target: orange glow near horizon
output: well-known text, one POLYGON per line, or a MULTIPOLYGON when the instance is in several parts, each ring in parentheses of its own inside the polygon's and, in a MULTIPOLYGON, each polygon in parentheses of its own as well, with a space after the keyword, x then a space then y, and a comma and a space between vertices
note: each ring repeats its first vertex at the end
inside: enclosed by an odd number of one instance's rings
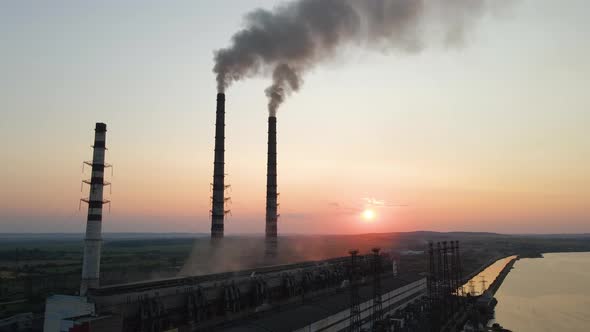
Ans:
MULTIPOLYGON (((424 52, 373 52, 353 42, 304 77, 305 86, 280 106, 277 125, 277 185, 280 207, 279 234, 346 234, 427 231, 466 231, 512 233, 590 233, 590 141, 588 134, 590 95, 587 90, 590 73, 590 43, 582 42, 590 32, 585 3, 577 0, 565 7, 550 1, 520 1, 511 20, 482 20, 460 51, 449 52, 444 43, 424 45, 424 52), (547 14, 555 14, 550 25, 553 43, 547 43, 547 14)), ((252 2, 223 0, 213 7, 198 1, 154 5, 152 10, 139 10, 131 25, 119 11, 136 13, 138 5, 130 1, 108 6, 93 1, 81 6, 35 6, 21 0, 0 13, 0 20, 12 34, 3 40, 2 62, 10 65, 0 80, 11 83, 0 89, 0 145, 2 168, 0 172, 0 233, 39 232, 85 232, 88 205, 78 203, 89 194, 89 187, 80 183, 92 177, 89 166, 82 170, 82 161, 92 159, 95 122, 107 123, 106 162, 115 166, 104 175, 111 184, 103 198, 113 202, 103 213, 102 232, 182 232, 209 233, 214 157, 217 88, 212 67, 212 52, 229 45, 243 15, 254 9, 252 2), (108 21, 113 38, 105 38, 104 24, 108 21), (63 16, 84 18, 62 25, 63 16), (207 32, 196 43, 193 31, 207 32)), ((225 234, 265 234, 268 143, 268 100, 264 93, 271 77, 263 70, 258 77, 246 77, 227 91, 226 100, 224 172, 228 201, 225 234)), ((254 1, 269 10, 280 0, 254 1)), ((438 33, 425 26, 425 37, 438 37, 438 33)))

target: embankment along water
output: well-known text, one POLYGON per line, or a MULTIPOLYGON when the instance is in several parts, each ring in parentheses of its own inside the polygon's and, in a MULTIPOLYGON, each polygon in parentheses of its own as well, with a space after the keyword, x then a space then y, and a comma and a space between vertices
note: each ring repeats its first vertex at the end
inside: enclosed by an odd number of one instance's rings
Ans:
POLYGON ((518 257, 516 256, 509 256, 502 258, 498 259, 494 262, 483 269, 473 276, 471 278, 467 283, 463 285, 463 292, 464 294, 468 293, 472 295, 480 295, 493 284, 501 273, 505 268, 505 267, 518 257))

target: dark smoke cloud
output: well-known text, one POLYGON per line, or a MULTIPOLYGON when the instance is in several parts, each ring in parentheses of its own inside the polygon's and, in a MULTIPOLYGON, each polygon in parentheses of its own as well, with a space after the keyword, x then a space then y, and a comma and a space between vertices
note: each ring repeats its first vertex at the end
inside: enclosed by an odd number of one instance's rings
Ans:
POLYGON ((216 51, 214 71, 217 76, 218 92, 224 92, 233 82, 258 75, 272 72, 273 83, 266 91, 269 101, 269 110, 272 115, 291 92, 298 91, 301 85, 303 74, 319 63, 334 56, 339 47, 349 44, 355 44, 368 49, 390 50, 395 49, 411 53, 420 52, 431 37, 428 31, 433 31, 445 45, 452 46, 461 45, 470 27, 491 8, 503 5, 510 0, 297 0, 277 7, 271 11, 258 9, 246 15, 244 28, 235 34, 230 47, 216 51))
POLYGON ((276 111, 278 107, 285 99, 289 94, 295 91, 298 91, 301 85, 302 81, 298 70, 286 64, 281 64, 276 67, 273 73, 273 83, 265 92, 269 100, 268 108, 269 110, 270 116, 276 116, 276 111))

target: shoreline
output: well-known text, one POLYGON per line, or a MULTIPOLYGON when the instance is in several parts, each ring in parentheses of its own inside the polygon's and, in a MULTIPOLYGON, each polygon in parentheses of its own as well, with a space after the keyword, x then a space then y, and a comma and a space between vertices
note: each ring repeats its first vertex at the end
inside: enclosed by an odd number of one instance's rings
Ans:
POLYGON ((498 274, 494 280, 486 290, 486 292, 490 292, 491 295, 494 301, 491 309, 493 314, 491 318, 486 321, 484 325, 488 327, 492 327, 495 324, 504 331, 513 331, 503 327, 496 319, 495 316, 495 308, 498 302, 498 300, 494 297, 502 285, 505 279, 513 268, 516 262, 522 258, 520 256, 516 255, 517 256, 510 260, 498 274))
POLYGON ((518 255, 520 259, 521 258, 534 259, 545 258, 544 255, 547 254, 566 254, 585 253, 590 253, 590 251, 581 251, 574 250, 570 251, 560 251, 540 252, 532 254, 522 255, 518 255))
POLYGON ((464 276, 461 281, 462 284, 465 284, 479 274, 488 268, 496 262, 500 260, 512 256, 510 255, 500 255, 502 256, 497 256, 493 258, 492 258, 485 263, 480 266, 479 268, 472 272, 468 275, 464 276))
MULTIPOLYGON (((464 285, 478 275, 500 260, 508 258, 512 256, 516 257, 510 262, 506 263, 506 265, 515 263, 513 262, 523 257, 517 254, 505 254, 507 255, 502 255, 492 258, 482 265, 477 269, 468 275, 462 278, 462 284, 464 285)), ((492 283, 493 283, 504 270, 506 266, 498 274, 492 283)), ((542 253, 541 256, 538 258, 542 258, 542 253)))
POLYGON ((497 276, 487 289, 487 290, 491 290, 492 295, 495 295, 510 272, 517 261, 521 259, 521 257, 517 255, 516 257, 510 260, 498 274, 497 276))

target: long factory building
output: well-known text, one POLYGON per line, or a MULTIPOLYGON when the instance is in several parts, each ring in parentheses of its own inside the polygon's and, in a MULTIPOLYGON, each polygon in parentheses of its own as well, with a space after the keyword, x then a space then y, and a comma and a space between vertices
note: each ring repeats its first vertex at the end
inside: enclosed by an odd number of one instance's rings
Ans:
MULTIPOLYGON (((45 331, 75 332, 120 331, 295 331, 341 331, 347 329, 350 323, 351 300, 347 270, 348 257, 329 260, 277 266, 226 273, 116 285, 89 290, 86 297, 56 295, 47 300, 46 310, 45 331)), ((416 275, 394 275, 391 264, 386 255, 382 255, 384 273, 380 273, 382 310, 384 315, 395 312, 410 303, 426 296, 426 279, 416 275)), ((359 291, 361 324, 368 326, 373 304, 373 278, 371 266, 372 255, 359 256, 359 291)))

